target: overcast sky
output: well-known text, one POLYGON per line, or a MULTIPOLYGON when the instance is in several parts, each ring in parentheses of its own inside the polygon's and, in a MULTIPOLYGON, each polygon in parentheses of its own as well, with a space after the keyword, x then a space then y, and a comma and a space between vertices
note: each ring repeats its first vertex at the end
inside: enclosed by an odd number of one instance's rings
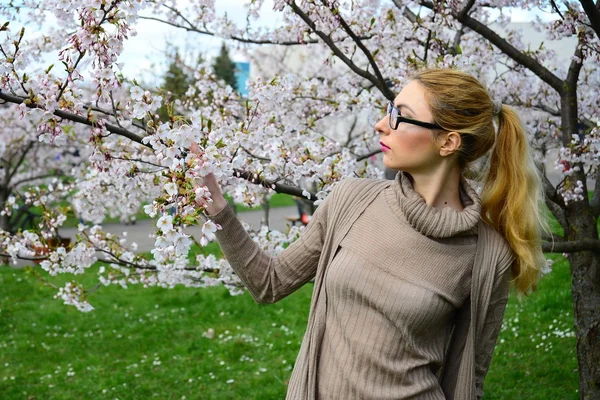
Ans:
MULTIPOLYGON (((222 39, 182 30, 157 21, 145 20, 140 20, 136 26, 138 34, 126 42, 125 48, 119 61, 125 64, 123 73, 127 76, 134 76, 139 75, 141 70, 145 79, 152 79, 152 76, 161 75, 165 68, 165 50, 175 45, 182 53, 195 56, 200 52, 209 57, 215 56, 218 52, 222 43, 222 39)), ((218 16, 227 13, 228 18, 233 21, 239 26, 246 26, 246 1, 240 0, 219 0, 215 2, 218 16)), ((282 24, 281 14, 273 11, 272 0, 265 0, 262 10, 261 18, 254 26, 258 25, 272 27, 282 24)), ((241 55, 232 52, 231 56, 236 61, 245 61, 241 55)), ((142 11, 141 15, 148 14, 142 11)))
MULTIPOLYGON (((200 53, 210 58, 217 54, 222 43, 222 39, 195 33, 189 33, 185 31, 160 22, 142 19, 136 25, 137 35, 126 40, 124 50, 118 61, 124 65, 123 72, 126 77, 150 84, 161 81, 166 67, 166 51, 174 46, 178 48, 182 54, 195 57, 200 53)), ((242 28, 246 23, 246 6, 247 0, 216 0, 217 15, 227 14, 228 18, 242 28)), ((272 10, 273 0, 264 0, 260 19, 252 24, 261 26, 274 27, 282 24, 281 14, 272 10)), ((512 13, 513 22, 523 22, 532 20, 536 14, 519 10, 512 13)), ((31 67, 35 69, 45 69, 51 64, 56 62, 56 53, 47 55, 41 63, 31 67)), ((231 55, 234 61, 245 61, 242 55, 232 51, 231 55)), ((179 0, 179 4, 184 4, 189 0, 179 0)), ((142 11, 140 15, 148 15, 150 13, 142 11)), ((548 19, 548 17, 538 12, 542 18, 548 19)), ((53 18, 49 18, 47 23, 52 24, 53 18)), ((391 0, 382 0, 382 2, 391 2, 391 0)))
MULTIPOLYGON (((141 20, 137 26, 138 35, 127 41, 123 54, 119 61, 125 63, 124 74, 129 77, 141 77, 148 82, 155 79, 159 79, 165 68, 165 50, 172 45, 176 46, 184 53, 196 55, 199 51, 208 56, 214 56, 218 51, 221 45, 221 39, 195 33, 188 33, 184 31, 159 22, 147 20, 141 20)), ((245 0, 219 0, 215 2, 218 16, 225 14, 239 26, 245 26, 246 11, 245 0)), ((272 0, 265 0, 263 6, 260 20, 258 24, 272 27, 282 23, 280 15, 272 10, 272 0)), ((531 21, 535 13, 519 11, 513 13, 513 21, 518 22, 531 21)), ((244 61, 242 56, 233 52, 231 57, 236 61, 244 61)))

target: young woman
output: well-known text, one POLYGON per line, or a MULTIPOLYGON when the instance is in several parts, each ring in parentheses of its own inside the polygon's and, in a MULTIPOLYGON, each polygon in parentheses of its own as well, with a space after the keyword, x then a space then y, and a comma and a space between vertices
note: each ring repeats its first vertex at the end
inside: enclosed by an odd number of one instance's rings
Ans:
POLYGON ((225 201, 213 176, 204 179, 214 199, 206 211, 223 229, 216 234, 225 255, 256 301, 273 304, 314 278, 314 290, 307 330, 289 384, 287 399, 479 399, 483 393, 482 388, 502 321, 511 281, 521 293, 533 289, 544 261, 540 244, 540 182, 521 123, 513 109, 494 101, 476 79, 459 71, 442 69, 419 72, 388 106, 386 116, 374 126, 380 137, 385 167, 400 170, 394 181, 347 179, 338 184, 316 212, 300 238, 277 257, 266 256, 248 236, 225 201), (489 165, 480 196, 464 178, 470 165, 491 150, 489 165))

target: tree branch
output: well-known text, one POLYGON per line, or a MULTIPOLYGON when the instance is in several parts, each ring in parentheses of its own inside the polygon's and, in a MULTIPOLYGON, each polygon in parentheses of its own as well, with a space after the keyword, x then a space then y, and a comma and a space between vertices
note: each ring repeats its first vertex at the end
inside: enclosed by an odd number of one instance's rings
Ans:
MULTIPOLYGON (((252 183, 259 184, 274 190, 278 193, 284 193, 299 197, 303 197, 303 189, 292 186, 284 185, 274 182, 268 182, 261 178, 254 178, 252 173, 240 170, 236 170, 236 176, 241 177, 252 183)), ((103 125, 109 132, 120 135, 151 149, 151 145, 142 143, 142 137, 139 136, 123 128, 110 124, 103 125)), ((96 124, 83 116, 61 110, 55 110, 54 115, 64 119, 90 126, 95 126, 96 124)), ((0 99, 13 103, 20 104, 24 102, 25 98, 18 96, 11 95, 0 90, 0 99)), ((311 197, 312 201, 316 201, 316 196, 311 192, 311 197)), ((34 104, 29 104, 28 107, 33 108, 39 108, 34 104)))
POLYGON ((590 21, 590 25, 595 32, 598 38, 600 39, 600 3, 594 4, 593 0, 579 0, 584 10, 590 21))
MULTIPOLYGON (((44 256, 40 257, 31 257, 17 256, 17 259, 28 261, 42 261, 47 259, 48 258, 44 256)), ((5 257, 9 258, 13 257, 11 255, 6 253, 0 252, 0 257, 5 257)))
POLYGON ((405 5, 399 0, 392 0, 396 7, 400 9, 403 9, 403 15, 413 24, 417 22, 417 17, 415 13, 413 12, 405 5))
POLYGON ((467 16, 474 5, 475 4, 475 0, 469 0, 469 1, 467 4, 458 14, 459 17, 463 17, 467 16))
POLYGON ((328 35, 321 31, 317 30, 315 23, 310 18, 294 1, 290 1, 289 4, 292 9, 309 27, 313 31, 318 35, 321 39, 332 51, 332 52, 354 72, 358 75, 374 84, 388 100, 392 100, 396 96, 386 84, 384 80, 379 80, 376 76, 360 68, 351 60, 346 56, 328 35))
POLYGON ((600 252, 600 240, 588 239, 583 239, 576 241, 554 242, 546 242, 542 243, 542 248, 543 252, 548 253, 571 253, 583 251, 589 251, 600 252))
POLYGON ((379 149, 366 154, 359 156, 357 156, 357 161, 361 161, 369 158, 382 152, 382 151, 383 150, 379 149))
POLYGON ((595 183, 594 192, 593 196, 590 202, 590 205, 594 214, 595 219, 597 219, 600 215, 600 169, 599 167, 596 176, 595 183))
POLYGON ((11 190, 14 190, 19 185, 23 184, 23 183, 41 179, 50 178, 60 176, 64 176, 64 174, 60 171, 56 170, 52 172, 47 174, 35 176, 27 178, 25 178, 11 185, 11 190))
MULTIPOLYGON (((462 24, 476 32, 513 60, 522 65, 530 70, 559 93, 564 93, 563 81, 536 60, 516 48, 495 32, 485 25, 466 14, 453 12, 453 17, 462 24)), ((429 1, 420 1, 421 5, 433 11, 435 5, 429 1)))
POLYGON ((558 14, 563 21, 564 19, 564 17, 560 10, 556 4, 557 3, 553 0, 550 1, 552 7, 558 14))
MULTIPOLYGON (((146 147, 151 148, 151 146, 142 143, 142 137, 126 129, 107 123, 103 126, 110 132, 127 138, 146 147)), ((84 116, 57 109, 53 114, 61 118, 82 124, 93 127, 98 125, 84 116)), ((0 99, 4 100, 11 103, 20 104, 24 102, 26 98, 9 94, 0 89, 0 99)), ((32 108, 42 108, 33 102, 32 104, 27 104, 27 107, 32 108)))
MULTIPOLYGON (((279 193, 283 193, 302 198, 307 199, 303 194, 303 189, 298 187, 286 185, 274 182, 270 182, 259 176, 255 178, 253 173, 237 169, 234 172, 234 176, 242 178, 252 183, 254 183, 273 190, 279 193)), ((306 200, 313 202, 316 201, 317 198, 315 194, 310 192, 310 199, 306 200)))
POLYGON ((458 51, 462 37, 464 33, 464 26, 461 25, 460 29, 456 32, 453 43, 452 48, 452 54, 454 55, 458 55, 458 51))
MULTIPOLYGON (((227 38, 241 43, 263 45, 295 46, 310 44, 315 44, 319 43, 319 39, 311 39, 300 41, 284 41, 262 40, 239 37, 240 36, 232 36, 227 38)), ((188 22, 189 26, 185 26, 155 17, 141 16, 138 18, 160 22, 189 32, 192 32, 204 35, 216 37, 218 35, 213 32, 206 30, 199 29, 188 22)), ((359 38, 366 40, 371 39, 373 35, 366 35, 359 38)))
POLYGON ((565 206, 562 196, 558 193, 556 189, 549 180, 545 173, 540 174, 542 178, 542 182, 545 194, 545 203, 548 208, 563 228, 564 227, 568 226, 566 215, 564 210, 565 206))
MULTIPOLYGON (((17 171, 24 161, 28 152, 32 149, 35 143, 36 142, 30 141, 22 152, 19 159, 15 165, 14 169, 10 172, 8 176, 8 180, 7 184, 10 184, 10 180, 12 179, 17 172, 17 171)), ((7 166, 8 168, 11 166, 7 166)))
POLYGON ((568 90, 576 93, 577 84, 579 77, 583 64, 582 37, 578 41, 575 51, 570 64, 566 80, 568 86, 568 90))
MULTIPOLYGON (((344 30, 348 35, 355 43, 361 50, 366 57, 373 70, 378 81, 385 82, 385 80, 380 71, 374 59, 372 54, 366 47, 361 40, 354 32, 342 16, 341 13, 337 13, 336 16, 341 25, 344 30)), ((327 0, 322 0, 323 3, 329 7, 327 0)), ((330 6, 330 10, 333 11, 330 6)))

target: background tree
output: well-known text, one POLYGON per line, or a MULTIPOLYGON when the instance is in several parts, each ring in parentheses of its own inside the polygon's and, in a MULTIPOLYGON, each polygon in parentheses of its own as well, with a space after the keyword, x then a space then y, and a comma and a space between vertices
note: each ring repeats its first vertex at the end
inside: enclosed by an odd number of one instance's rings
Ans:
POLYGON ((237 90, 236 69, 235 63, 231 59, 229 55, 229 50, 225 42, 223 42, 220 49, 219 55, 215 59, 213 65, 213 69, 215 76, 219 79, 221 79, 235 90, 237 90))
MULTIPOLYGON (((78 148, 82 145, 75 140, 69 138, 61 147, 38 142, 36 131, 36 120, 26 118, 18 122, 14 121, 15 105, 6 104, 0 107, 0 127, 3 139, 0 149, 0 208, 0 229, 14 234, 21 230, 31 229, 35 230, 39 222, 43 217, 44 210, 29 200, 26 195, 31 187, 35 192, 40 184, 45 186, 41 189, 53 200, 47 199, 55 206, 61 204, 66 206, 65 202, 69 195, 69 183, 66 174, 77 167, 81 159, 78 148), (48 192, 48 187, 53 189, 48 192)), ((71 129, 65 125, 64 129, 71 129)))
POLYGON ((158 113, 162 121, 168 121, 170 116, 177 115, 177 111, 174 105, 174 101, 183 99, 192 82, 185 70, 185 66, 177 49, 175 49, 172 55, 168 55, 169 62, 166 73, 163 78, 163 82, 159 89, 159 91, 165 99, 164 104, 158 109, 158 113), (168 108, 171 108, 170 115, 168 108))

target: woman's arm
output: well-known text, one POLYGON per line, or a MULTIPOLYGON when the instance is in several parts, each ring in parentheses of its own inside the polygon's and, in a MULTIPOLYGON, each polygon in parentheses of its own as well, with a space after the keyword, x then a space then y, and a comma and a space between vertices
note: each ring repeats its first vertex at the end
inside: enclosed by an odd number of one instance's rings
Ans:
POLYGON ((256 301, 260 303, 273 303, 285 297, 310 280, 315 276, 324 240, 327 218, 328 200, 324 201, 318 208, 313 217, 299 238, 280 254, 274 257, 268 255, 251 239, 222 195, 214 176, 207 176, 204 182, 211 193, 214 202, 206 207, 209 218, 221 226, 222 230, 216 232, 217 239, 225 256, 234 270, 248 289, 256 301))
POLYGON ((500 262, 499 274, 495 278, 489 305, 482 332, 480 337, 476 338, 477 347, 475 355, 475 376, 476 398, 480 400, 483 395, 483 386, 484 380, 489 368, 496 344, 499 333, 501 329, 505 310, 509 295, 510 279, 510 269, 513 259, 512 253, 509 250, 500 262))

